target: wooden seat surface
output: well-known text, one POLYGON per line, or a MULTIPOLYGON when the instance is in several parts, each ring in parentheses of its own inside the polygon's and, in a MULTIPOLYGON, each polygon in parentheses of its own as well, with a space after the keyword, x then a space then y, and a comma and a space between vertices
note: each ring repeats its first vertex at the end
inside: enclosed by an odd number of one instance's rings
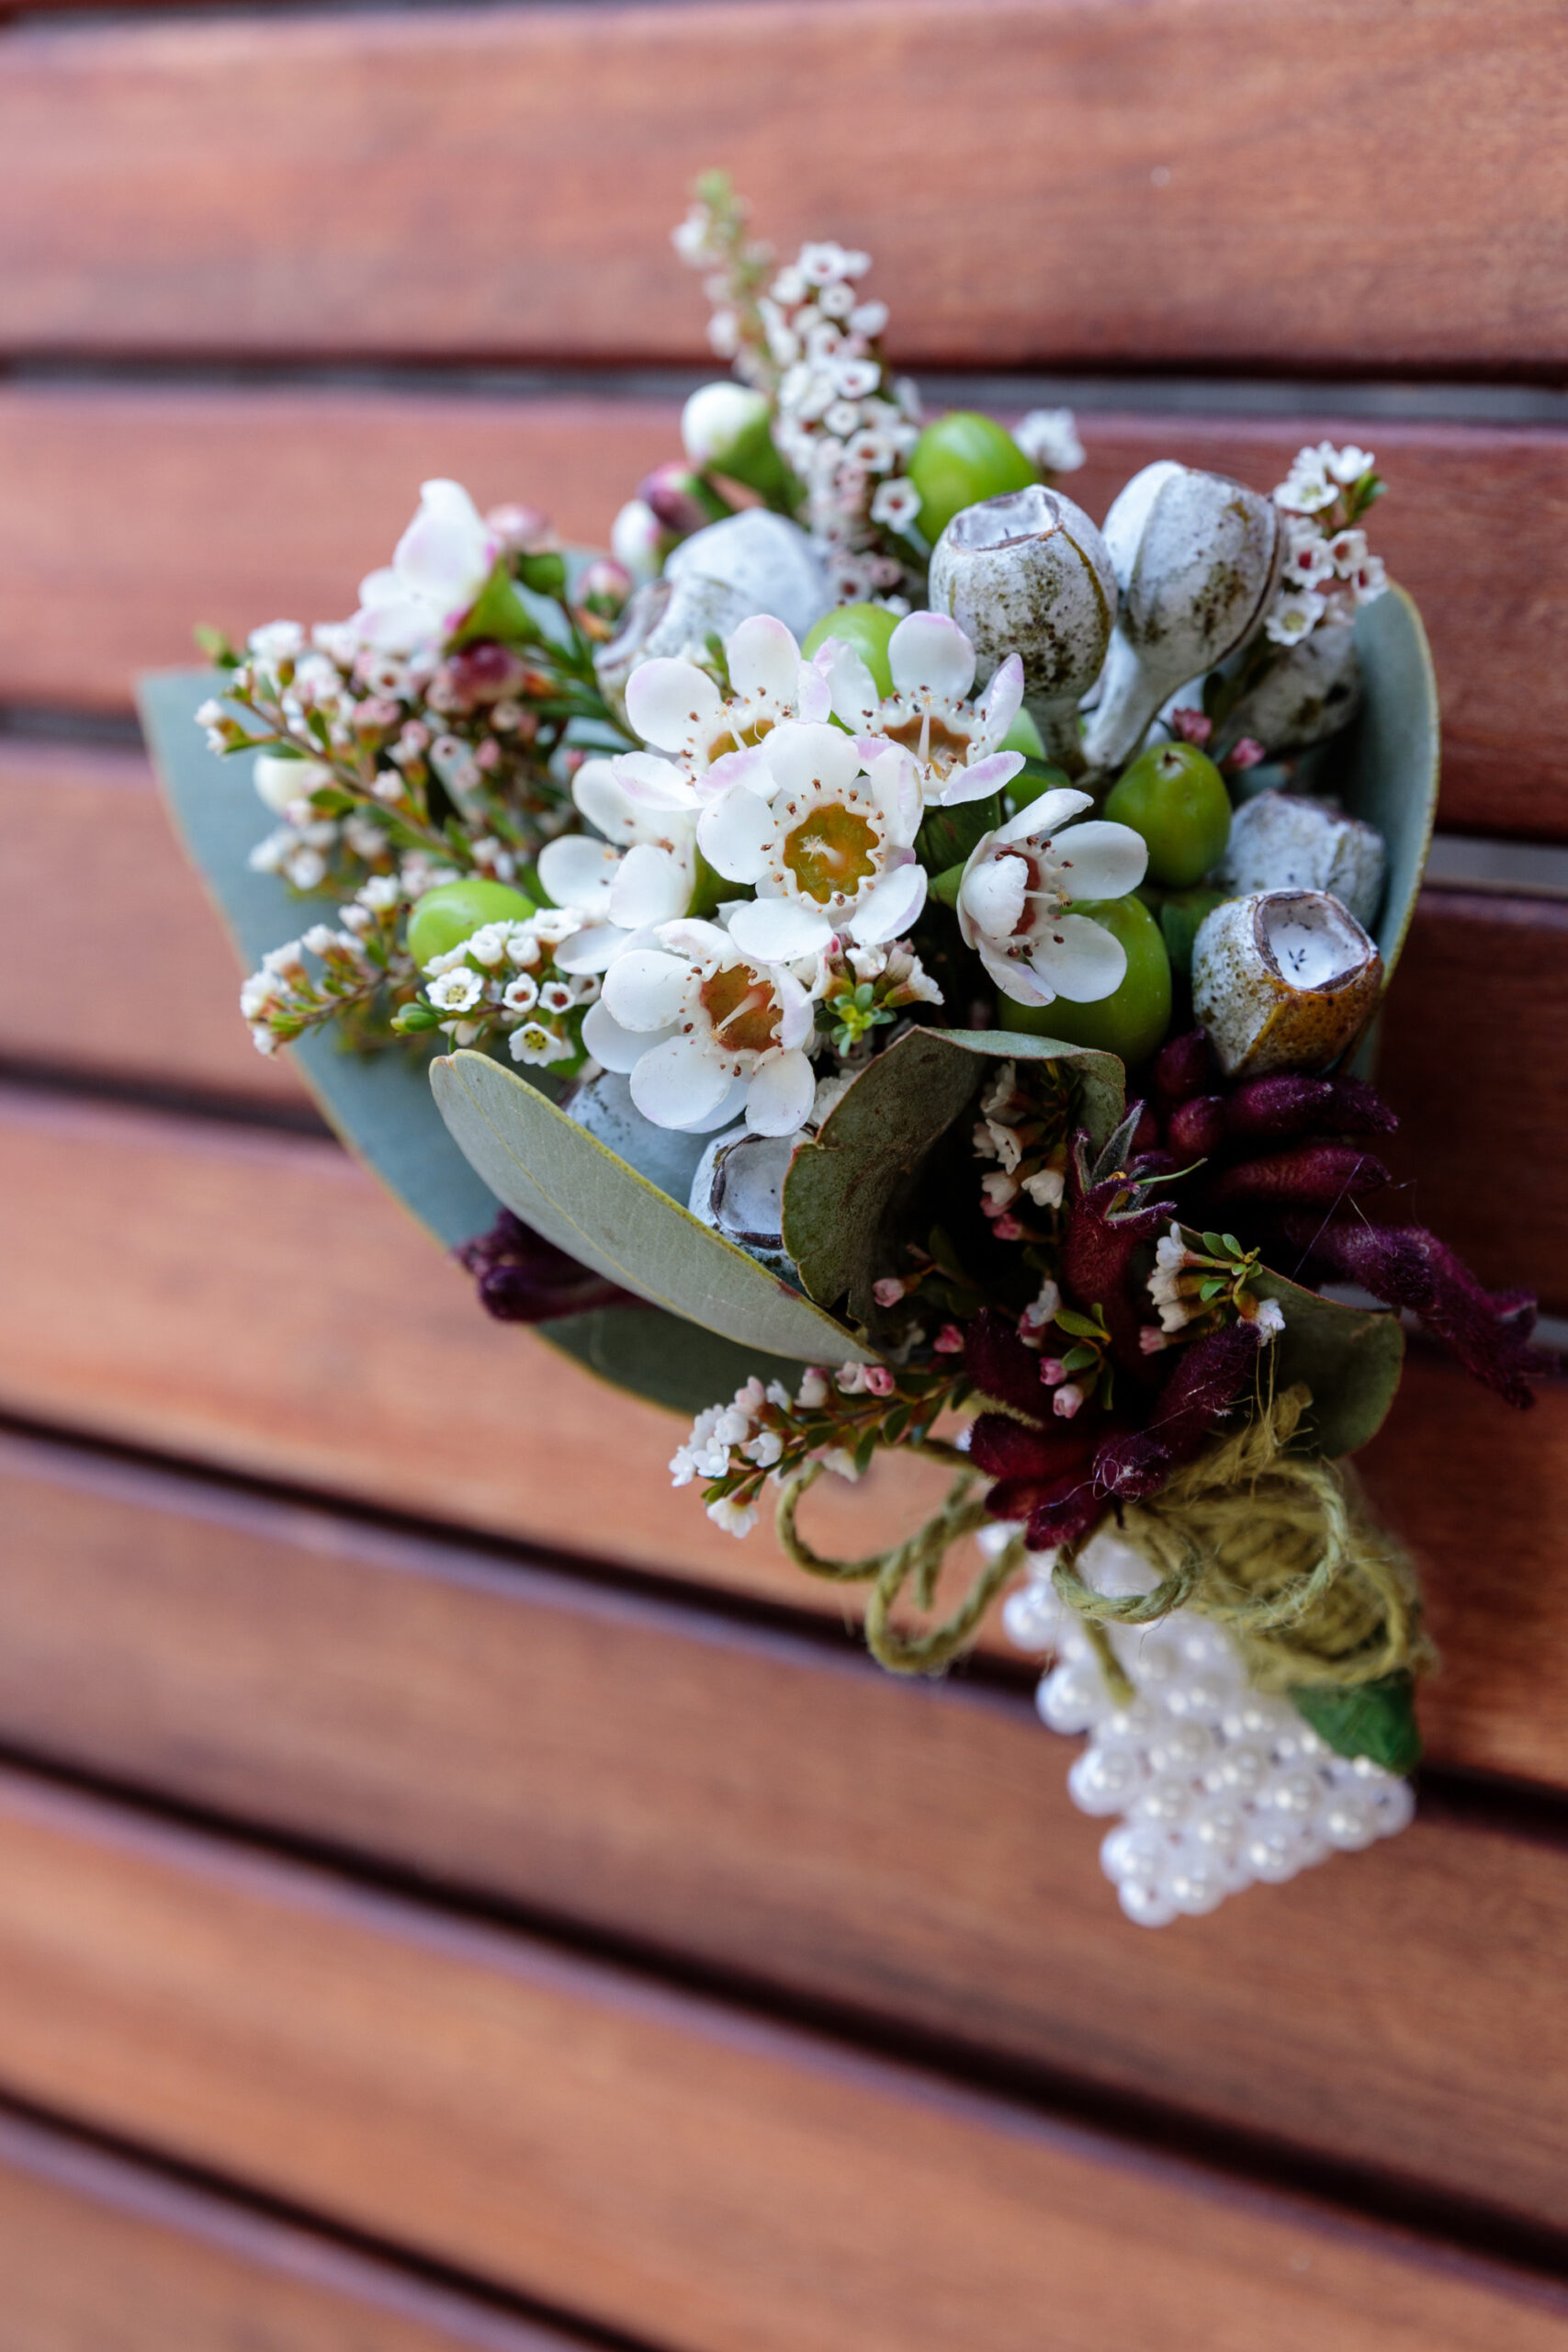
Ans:
MULTIPOLYGON (((1375 537, 1428 618, 1444 705, 1443 846, 1385 1022, 1396 1175, 1484 1276, 1568 1317, 1568 791, 1566 26, 1556 0, 540 0, 541 5, 14 12, 0 29, 0 2352, 1480 2352, 1568 2346, 1568 1389, 1514 1417, 1419 1346, 1366 1478, 1422 1562, 1443 1665, 1423 1702, 1431 1761, 1407 1836, 1151 1937, 1122 1923, 1017 1656, 988 1628, 975 1665, 931 1688, 888 1682, 761 1533, 738 1546, 662 1476, 678 1426, 478 1312, 467 1282, 329 1138, 290 1069, 249 1047, 229 948, 164 820, 130 713, 140 671, 188 661, 190 625, 340 615, 434 473, 539 503, 585 541, 677 440, 679 400, 705 372, 702 296, 665 236, 697 169, 727 164, 779 243, 827 233, 872 250, 897 359, 1002 414, 1076 398, 1089 462, 1071 488, 1099 515, 1127 473, 1167 453, 1271 486, 1303 440, 1370 443, 1391 483, 1375 537)), ((923 1476, 884 1469, 831 1506, 846 1545, 927 1499, 923 1476)))

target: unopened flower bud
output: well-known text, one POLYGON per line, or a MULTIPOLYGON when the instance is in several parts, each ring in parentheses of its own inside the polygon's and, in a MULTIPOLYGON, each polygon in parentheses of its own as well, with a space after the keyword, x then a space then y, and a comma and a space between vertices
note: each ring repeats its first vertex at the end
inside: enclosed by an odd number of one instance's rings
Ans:
POLYGON ((952 616, 975 644, 982 673, 992 670, 1014 651, 1023 663, 1027 707, 1040 729, 1047 755, 1073 768, 1079 765, 1077 706, 1103 666, 1118 602, 1115 578, 1104 542, 1090 518, 1062 492, 1033 485, 963 509, 948 525, 932 553, 930 574, 931 607, 952 616))
POLYGON ((626 502, 616 514, 611 527, 610 541, 613 555, 636 580, 649 580, 656 574, 675 540, 646 502, 639 498, 626 502))
POLYGON ((633 592, 635 584, 628 569, 612 559, 599 558, 588 565, 580 578, 577 594, 579 605, 601 618, 611 619, 618 617, 633 592))
POLYGON ((528 554, 552 550, 558 543, 547 518, 542 512, 530 506, 509 503, 493 507, 484 517, 486 527, 499 538, 504 548, 514 553, 528 554))
POLYGON ((1103 537, 1121 594, 1098 706, 1090 718, 1083 750, 1092 771, 1117 768, 1136 750, 1156 713, 1173 691, 1224 659, 1257 631, 1277 582, 1285 548, 1279 510, 1271 499, 1228 479, 1167 460, 1146 467, 1122 489, 1107 516, 1103 537))
POLYGON ((1382 982, 1382 961, 1368 933, 1337 899, 1324 892, 1280 890, 1229 900, 1213 910, 1199 930, 1191 956, 1194 1012, 1227 1075, 1250 1077, 1280 1069, 1318 1070, 1334 1062, 1357 1035, 1375 1010, 1382 982))
POLYGON ((682 413, 682 437, 686 455, 694 467, 710 470, 768 494, 784 488, 786 470, 771 435, 771 404, 763 393, 728 379, 705 385, 690 396, 682 413))
POLYGON ((494 640, 478 640, 449 655, 443 666, 446 679, 455 694, 467 705, 489 705, 517 694, 527 673, 527 666, 513 649, 494 640))
POLYGON ((649 508, 666 531, 681 540, 705 527, 725 507, 689 468, 678 460, 669 460, 652 469, 638 485, 637 497, 649 508))
POLYGON ((257 753, 253 769, 253 782, 257 794, 266 807, 280 815, 286 814, 292 804, 309 798, 310 794, 333 782, 333 768, 318 760, 268 752, 257 753))
POLYGON ((1075 1417, 1085 1401, 1085 1393, 1077 1384, 1069 1382, 1056 1388, 1053 1399, 1053 1410, 1056 1416, 1069 1419, 1075 1417))

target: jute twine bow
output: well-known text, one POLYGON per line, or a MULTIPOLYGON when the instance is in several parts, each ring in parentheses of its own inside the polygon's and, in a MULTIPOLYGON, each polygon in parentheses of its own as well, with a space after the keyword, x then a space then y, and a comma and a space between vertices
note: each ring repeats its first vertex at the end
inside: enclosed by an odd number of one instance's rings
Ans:
MULTIPOLYGON (((1352 1475, 1339 1464, 1287 1450, 1311 1404, 1310 1391, 1300 1385, 1260 1403, 1255 1419, 1177 1471, 1158 1495, 1119 1508, 1119 1533, 1147 1559, 1161 1579, 1147 1594, 1102 1595, 1082 1580, 1077 1563, 1097 1529, 1059 1554, 1053 1577, 1058 1596, 1086 1620, 1113 1689, 1125 1698, 1132 1689, 1110 1648, 1106 1624, 1149 1624, 1178 1609, 1192 1609, 1224 1625, 1242 1647, 1254 1685, 1276 1692, 1312 1684, 1348 1688, 1429 1664, 1414 1569, 1403 1551, 1369 1521, 1352 1475)), ((825 1465, 813 1461, 785 1480, 775 1515, 780 1543, 796 1566, 827 1581, 873 1584, 864 1623, 868 1647, 883 1666, 900 1673, 931 1672, 946 1664, 976 1635, 990 1602, 1025 1561, 1024 1537, 1017 1533, 983 1566, 959 1605, 935 1624, 913 1633, 895 1628, 891 1612, 912 1582, 917 1606, 928 1611, 948 1549, 988 1522, 976 1472, 962 1469, 940 1511, 903 1544, 858 1560, 836 1561, 820 1556, 797 1532, 798 1505, 825 1465)), ((963 1460, 945 1445, 920 1448, 945 1461, 963 1460)))
POLYGON ((1254 1420, 1176 1472, 1159 1494, 1122 1507, 1120 1533, 1158 1571, 1161 1581, 1146 1594, 1104 1595, 1084 1582, 1076 1565, 1089 1537, 1062 1550, 1053 1575, 1057 1595, 1092 1624, 1147 1624, 1184 1607, 1224 1625, 1244 1651, 1251 1681, 1263 1690, 1280 1691, 1310 1685, 1348 1688, 1430 1664, 1432 1653, 1420 1627, 1419 1592, 1414 1568, 1404 1552, 1368 1519, 1353 1475, 1338 1464, 1286 1451, 1312 1401, 1309 1389, 1296 1385, 1261 1405, 1254 1420))

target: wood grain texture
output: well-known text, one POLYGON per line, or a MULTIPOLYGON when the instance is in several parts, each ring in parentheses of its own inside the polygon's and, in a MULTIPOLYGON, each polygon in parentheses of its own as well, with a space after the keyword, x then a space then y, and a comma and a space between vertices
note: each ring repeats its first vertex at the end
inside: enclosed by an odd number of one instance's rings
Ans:
MULTIPOLYGON (((0 1122, 0 1193, 10 1208, 0 1232, 0 1410, 584 1555, 834 1614, 849 1602, 793 1569, 764 1531, 739 1544, 708 1523, 692 1491, 671 1492, 664 1468, 680 1423, 604 1387, 525 1331, 486 1320, 465 1280, 333 1145, 10 1091, 0 1122)), ((1563 1672, 1563 1564, 1557 1533, 1568 1491, 1568 1390, 1551 1390, 1532 1415, 1514 1415, 1441 1361, 1413 1354, 1391 1425, 1364 1458, 1376 1498, 1423 1555, 1451 1677, 1443 1754, 1568 1785, 1568 1726, 1540 1695, 1563 1672), (1478 1560, 1507 1563, 1509 1607, 1475 1570, 1478 1560)), ((843 1555, 875 1549, 935 1507, 943 1477, 932 1465, 881 1460, 862 1485, 811 1498, 815 1541, 843 1555)))
POLYGON ((34 2122, 0 2115, 0 2258, 6 2279, 0 2304, 0 2352, 573 2352, 581 2338, 515 2320, 331 2243, 34 2122))
POLYGON ((1358 2352, 1550 2352, 1568 2342, 1568 2296, 1449 2256, 1428 2265, 1410 2242, 1119 2147, 997 2098, 976 2096, 507 1934, 463 1924, 296 1866, 278 1866, 7 1777, 0 1802, 0 2079, 67 2114, 90 2117, 321 2212, 594 2320, 688 2352, 1035 2351, 1047 2311, 1054 2351, 1319 2352, 1325 2341, 1358 2352))
MULTIPOLYGON (((6 1090, 0 1096, 0 1193, 10 1211, 0 1231, 0 1411, 576 1553, 836 1614, 847 1600, 793 1570, 764 1531, 740 1544, 711 1526, 692 1491, 671 1492, 665 1464, 681 1428, 673 1417, 607 1389, 528 1333, 480 1316, 466 1280, 336 1146, 6 1090)), ((1414 1354, 1390 1425, 1365 1458, 1376 1497, 1425 1556, 1451 1647, 1466 1657, 1467 1722, 1481 1722, 1473 1761, 1490 1761, 1514 1713, 1545 1778, 1566 1778, 1561 1736, 1538 1727, 1540 1659, 1559 1650, 1563 1565, 1556 1532, 1568 1486, 1568 1390, 1550 1390, 1534 1414, 1512 1414, 1439 1360, 1414 1354), (1509 1563, 1509 1610, 1474 1573, 1476 1558, 1509 1563)), ((936 1509, 943 1475, 932 1465, 883 1458, 856 1487, 834 1482, 807 1506, 823 1551, 866 1554, 936 1509)))
POLYGON ((1568 1927, 1568 1850, 1427 1812, 1399 1840, 1153 1937, 1130 1933, 1097 1866, 1101 1827, 1070 1807, 1064 1775, 1077 1745, 1043 1733, 1027 1699, 963 1683, 896 1684, 852 1652, 367 1527, 39 1444, 0 1441, 0 1504, 9 1533, 0 1577, 0 1740, 18 1749, 263 1827, 315 1840, 778 1989, 1036 2068, 1565 2227, 1567 2018, 1558 1959, 1568 1927))
POLYGON ((287 1056, 269 1059, 255 1053, 239 1014, 235 959, 172 831, 144 757, 133 752, 0 736, 0 838, 4 839, 8 920, 0 941, 0 1059, 126 1083, 141 1082, 254 1101, 258 1105, 303 1107, 309 1099, 287 1056))
POLYGON ((741 8, 709 5, 530 7, 117 25, 22 24, 0 52, 0 136, 11 193, 0 235, 0 311, 12 351, 310 352, 697 359, 703 312, 666 240, 693 175, 722 156, 778 244, 825 234, 872 249, 907 357, 990 365, 1110 362, 1351 368, 1551 368, 1568 354, 1558 228, 1565 192, 1562 122, 1568 38, 1555 0, 1330 1, 1308 18, 1284 0, 1151 0, 1133 10, 1044 0, 763 0, 741 8))
MULTIPOLYGON (((680 446, 674 404, 612 398, 499 399, 339 390, 192 390, 22 384, 0 388, 0 700, 91 708, 128 707, 138 671, 189 662, 193 622, 210 621, 236 635, 282 612, 308 621, 341 616, 364 571, 385 560, 429 474, 465 480, 483 505, 516 496, 547 506, 569 538, 603 543, 615 510, 648 468, 680 446)), ((1434 644, 1445 726, 1442 821, 1449 829, 1550 838, 1568 833, 1560 747, 1568 729, 1568 684, 1558 653, 1568 621, 1568 435, 1545 429, 1387 424, 1372 437, 1393 488, 1375 514, 1375 542, 1422 606, 1434 644)), ((1168 455, 1271 487, 1303 441, 1366 439, 1366 425, 1316 413, 1288 422, 1086 412, 1081 423, 1090 462, 1068 487, 1097 518, 1133 470, 1168 455)))

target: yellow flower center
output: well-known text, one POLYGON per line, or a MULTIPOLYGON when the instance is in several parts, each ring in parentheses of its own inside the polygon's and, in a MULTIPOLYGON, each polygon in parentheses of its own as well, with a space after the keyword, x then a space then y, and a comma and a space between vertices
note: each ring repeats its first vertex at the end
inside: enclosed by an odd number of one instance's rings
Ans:
POLYGON ((886 738, 910 752, 922 763, 942 777, 966 759, 971 744, 970 737, 951 728, 935 713, 923 713, 886 729, 886 738))
POLYGON ((725 725, 706 746, 706 758, 709 764, 732 752, 754 747, 774 728, 775 721, 771 716, 763 715, 755 718, 750 726, 725 725))
POLYGON ((855 895, 859 883, 875 875, 880 835, 865 816, 840 803, 817 808, 784 837, 783 861, 805 895, 823 906, 837 893, 855 895))
POLYGON ((728 1051, 764 1053, 776 1044, 782 1013, 773 987, 746 964, 737 964, 721 968, 700 986, 699 1000, 719 1041, 728 1051))

